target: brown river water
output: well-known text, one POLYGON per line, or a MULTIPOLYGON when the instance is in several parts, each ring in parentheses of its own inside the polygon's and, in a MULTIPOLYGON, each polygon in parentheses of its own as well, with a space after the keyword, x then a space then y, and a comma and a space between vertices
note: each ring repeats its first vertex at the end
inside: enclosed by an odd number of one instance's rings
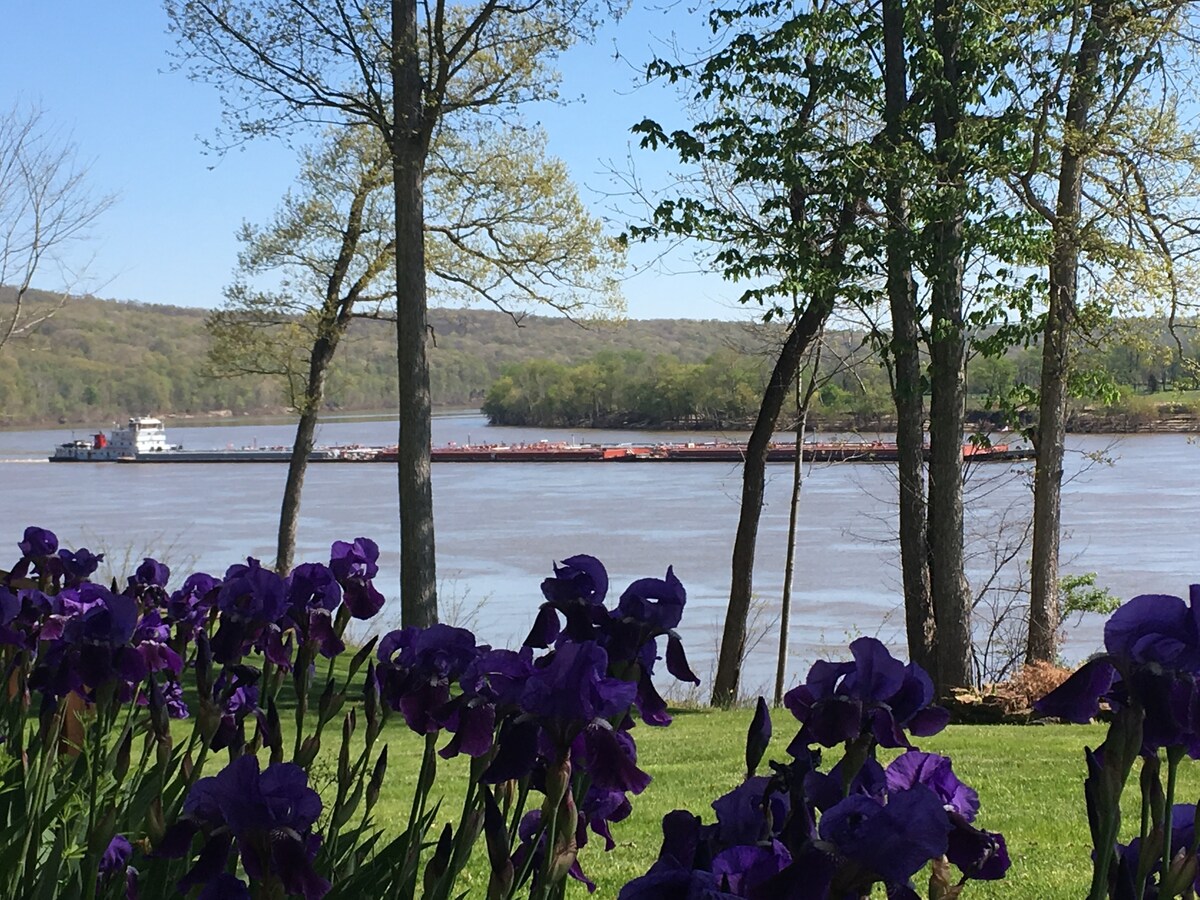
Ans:
MULTIPOLYGON (((730 557, 740 494, 740 468, 729 463, 678 464, 519 463, 434 465, 434 495, 442 619, 472 627, 481 638, 498 646, 519 644, 541 599, 539 585, 555 561, 581 552, 598 556, 610 570, 610 601, 634 578, 662 575, 671 564, 689 592, 681 633, 696 671, 707 683, 728 592, 730 557)), ((54 530, 66 546, 103 551, 122 578, 147 554, 165 560, 178 577, 200 569, 217 575, 249 555, 271 562, 286 467, 281 464, 132 465, 108 463, 46 463, 55 444, 88 435, 60 429, 0 432, 0 548, 0 564, 13 557, 24 526, 34 524, 54 530)), ((1071 436, 1064 502, 1064 572, 1097 572, 1099 582, 1123 600, 1141 592, 1186 595, 1189 582, 1200 582, 1200 446, 1186 435, 1071 436)), ((893 467, 888 465, 836 464, 807 467, 800 509, 788 676, 795 683, 820 656, 841 656, 849 639, 867 633, 903 650, 893 467)), ((397 499, 393 469, 384 464, 323 464, 308 469, 296 559, 325 561, 331 541, 366 536, 379 542, 383 574, 398 567, 397 499)), ((752 632, 761 638, 744 668, 743 686, 752 693, 773 679, 792 466, 771 464, 757 556, 752 632)), ((1029 513, 1029 465, 992 463, 970 469, 967 486, 972 581, 985 584, 1029 513)), ((678 433, 491 428, 479 414, 436 416, 433 443, 568 441, 613 443, 689 439, 678 433)), ((168 421, 168 439, 196 449, 291 444, 291 425, 222 425, 186 428, 168 421)), ((317 443, 383 445, 395 442, 395 422, 349 418, 322 424, 317 443)), ((1100 647, 1102 618, 1089 615, 1069 627, 1064 656, 1077 661, 1100 647)), ((1004 601, 1028 552, 1016 554, 980 607, 1004 601)), ((378 579, 389 602, 382 615, 389 626, 397 621, 397 576, 378 579)), ((743 437, 715 432, 694 439, 743 437)))

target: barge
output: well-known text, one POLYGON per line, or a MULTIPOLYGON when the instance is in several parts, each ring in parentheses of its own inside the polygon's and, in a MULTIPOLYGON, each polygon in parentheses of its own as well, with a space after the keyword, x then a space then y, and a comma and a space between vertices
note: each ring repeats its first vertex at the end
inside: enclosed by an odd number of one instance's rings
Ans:
MULTIPOLYGON (((542 441, 530 444, 447 445, 430 449, 433 463, 576 463, 713 462, 737 464, 745 461, 746 443, 722 441, 632 444, 582 444, 542 441)), ((58 445, 50 462, 180 463, 287 463, 293 454, 290 447, 255 447, 192 451, 167 442, 162 420, 136 416, 123 428, 93 434, 91 441, 77 440, 58 445)), ((897 461, 899 454, 896 443, 877 441, 819 441, 800 444, 801 461, 816 463, 887 463, 897 461)), ((309 454, 309 462, 396 463, 398 448, 349 445, 316 448, 309 454)), ((966 443, 963 447, 964 462, 1010 462, 1034 458, 1032 448, 966 443)), ((795 462, 797 451, 796 443, 772 443, 768 449, 767 462, 795 462)))

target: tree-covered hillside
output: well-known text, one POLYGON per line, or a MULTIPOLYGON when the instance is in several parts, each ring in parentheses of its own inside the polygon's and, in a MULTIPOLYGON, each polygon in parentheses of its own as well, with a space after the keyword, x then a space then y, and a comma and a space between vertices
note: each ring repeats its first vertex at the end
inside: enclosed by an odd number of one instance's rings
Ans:
MULTIPOLYGON (((495 420, 533 424, 686 424, 700 420, 725 423, 752 418, 767 370, 766 351, 778 329, 722 321, 673 319, 578 324, 563 318, 527 316, 518 324, 501 312, 479 309, 433 309, 432 386, 436 405, 482 407, 491 390, 495 420)), ((55 423, 99 424, 133 415, 271 414, 288 412, 281 386, 262 377, 216 378, 208 371, 206 310, 87 298, 74 299, 31 336, 10 342, 0 354, 0 425, 55 423)), ((1184 332, 1183 355, 1162 323, 1124 322, 1107 342, 1081 349, 1086 370, 1120 388, 1120 414, 1133 416, 1131 428, 1163 414, 1164 392, 1196 391, 1197 351, 1184 332)), ((887 419, 890 407, 887 377, 858 332, 827 332, 822 368, 825 380, 813 410, 833 422, 869 424, 887 419)), ((390 409, 395 401, 394 329, 390 322, 358 320, 334 362, 327 398, 328 411, 390 409)), ((975 357, 968 366, 969 405, 977 410, 1015 384, 1037 381, 1037 347, 1012 350, 1002 358, 975 357)), ((1075 403, 1076 410, 1099 405, 1090 397, 1075 403)), ((1192 396, 1169 393, 1187 405, 1192 396)), ((0 308, 12 299, 0 291, 0 308)))
MULTIPOLYGON (((275 383, 259 378, 214 379, 207 368, 206 310, 83 297, 75 299, 32 335, 6 346, 0 368, 0 423, 10 426, 53 422, 96 423, 138 414, 182 415, 229 411, 235 415, 286 412, 284 394, 275 383)), ((577 324, 562 318, 527 316, 518 324, 508 316, 490 309, 431 310, 430 319, 435 342, 431 355, 434 402, 442 406, 478 406, 506 366, 536 358, 570 364, 604 350, 639 350, 653 357, 664 353, 686 363, 698 363, 721 351, 744 351, 758 339, 739 324, 718 321, 664 320, 577 324)), ((359 320, 353 327, 332 368, 327 405, 330 410, 389 409, 395 402, 394 326, 389 322, 359 320)), ((0 294, 0 306, 11 301, 11 295, 0 294)), ((35 292, 33 302, 49 301, 35 292)))

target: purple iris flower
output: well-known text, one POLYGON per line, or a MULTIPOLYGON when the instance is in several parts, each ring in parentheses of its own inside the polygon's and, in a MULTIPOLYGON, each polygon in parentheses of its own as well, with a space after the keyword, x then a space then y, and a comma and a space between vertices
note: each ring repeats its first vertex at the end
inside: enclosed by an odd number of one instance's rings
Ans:
POLYGON ((328 612, 335 611, 342 601, 342 590, 332 570, 328 567, 319 563, 303 563, 295 567, 286 579, 287 600, 290 607, 294 610, 318 609, 328 612))
POLYGON ((865 795, 851 795, 825 813, 819 823, 819 837, 833 845, 838 855, 852 861, 887 883, 904 884, 929 861, 946 854, 951 823, 939 798, 926 787, 919 785, 910 789, 890 794, 885 805, 865 795))
POLYGON ((79 611, 66 622, 64 628, 64 639, 73 643, 100 644, 117 646, 128 643, 132 638, 139 621, 137 604, 131 597, 115 594, 100 585, 88 583, 82 586, 78 592, 79 611))
POLYGON ((99 862, 97 874, 97 895, 103 893, 102 889, 105 884, 119 879, 125 886, 125 895, 128 900, 138 900, 138 870, 129 865, 134 848, 124 835, 117 834, 111 840, 99 862))
POLYGON ((487 649, 480 652, 466 667, 460 680, 463 695, 470 698, 477 698, 500 707, 514 707, 519 701, 526 680, 534 671, 531 653, 527 650, 515 651, 504 649, 487 649))
POLYGON ((754 844, 777 835, 785 822, 790 806, 789 797, 777 790, 777 786, 767 776, 754 776, 712 802, 711 806, 716 814, 716 834, 719 845, 723 847, 754 844))
POLYGON ((382 638, 377 649, 378 664, 375 671, 381 697, 394 709, 402 711, 409 728, 419 734, 432 734, 440 730, 444 723, 440 713, 450 700, 450 685, 461 677, 480 652, 490 648, 476 646, 474 636, 469 630, 436 624, 423 630, 414 626, 391 632, 382 638))
POLYGON ((662 824, 663 840, 658 859, 646 874, 629 882, 621 890, 618 900, 689 900, 696 897, 705 900, 724 900, 741 896, 728 890, 711 871, 711 852, 699 819, 686 810, 676 810, 664 816, 662 824))
POLYGON ((0 585, 0 643, 35 650, 40 639, 51 640, 61 638, 63 623, 62 617, 50 618, 55 605, 50 597, 37 589, 27 588, 14 592, 5 585, 0 585))
POLYGON ((180 821, 170 828, 156 850, 158 856, 178 857, 186 854, 196 833, 203 833, 206 843, 193 867, 179 883, 180 892, 187 893, 192 887, 218 881, 227 868, 231 852, 238 854, 247 876, 253 881, 275 878, 287 894, 299 894, 307 900, 320 900, 332 886, 311 867, 322 841, 312 829, 323 808, 318 794, 308 786, 307 775, 300 767, 290 763, 277 763, 260 772, 258 759, 251 754, 236 758, 217 775, 200 779, 188 792, 180 821))
POLYGON ((134 633, 132 640, 142 655, 150 672, 168 671, 177 679, 181 673, 183 668, 183 660, 169 644, 170 634, 169 626, 163 621, 159 609, 149 609, 140 619, 134 633))
POLYGON ((602 605, 607 594, 608 578, 606 570, 602 563, 594 557, 584 554, 579 554, 563 560, 561 566, 553 566, 554 576, 543 581, 541 588, 544 597, 551 602, 571 602, 578 601, 588 605, 602 605))
POLYGON ((1116 708, 1137 702, 1145 711, 1144 748, 1151 751, 1163 746, 1181 745, 1200 755, 1200 690, 1197 686, 1200 664, 1200 585, 1190 586, 1190 603, 1171 595, 1139 595, 1121 606, 1105 624, 1105 653, 1090 660, 1061 685, 1034 704, 1039 713, 1078 723, 1090 721, 1097 713, 1102 698, 1116 708))
POLYGON ((847 766, 844 760, 840 760, 826 773, 812 769, 803 773, 804 795, 817 810, 825 811, 835 806, 848 795, 864 795, 883 803, 888 790, 888 783, 884 769, 876 760, 868 758, 859 768, 847 785, 845 773, 847 766))
POLYGON ((228 668, 219 675, 214 685, 214 693, 221 705, 221 715, 211 741, 212 750, 220 750, 229 747, 240 748, 245 742, 245 719, 253 714, 260 722, 265 722, 265 716, 259 705, 258 670, 243 665, 228 668))
POLYGON ((785 705, 803 725, 791 749, 813 743, 832 747, 870 732, 880 745, 887 747, 909 746, 904 731, 923 736, 938 733, 948 721, 948 711, 932 705, 933 687, 928 675, 916 664, 905 664, 892 656, 881 642, 865 636, 850 644, 854 662, 833 663, 819 660, 811 668, 806 682, 788 692, 784 698, 785 705))
POLYGON ((52 531, 35 526, 30 526, 25 529, 22 541, 17 545, 24 556, 33 559, 48 557, 54 555, 58 549, 58 538, 52 531))
POLYGON ((84 582, 78 589, 62 592, 54 598, 61 628, 51 640, 44 629, 45 647, 31 676, 30 685, 42 693, 49 701, 73 692, 93 701, 98 689, 115 684, 118 698, 123 702, 133 699, 136 686, 146 678, 148 669, 142 655, 131 643, 138 621, 137 602, 127 596, 115 594, 99 585, 84 582))
POLYGON ((284 580, 277 574, 262 567, 258 559, 248 558, 246 565, 236 564, 229 568, 218 590, 216 604, 221 615, 219 628, 212 641, 213 657, 219 662, 227 664, 236 662, 252 646, 258 646, 272 662, 286 669, 291 663, 280 643, 280 621, 288 611, 284 580))
POLYGON ((190 639, 197 629, 202 627, 215 600, 221 583, 206 573, 194 573, 187 578, 181 587, 170 595, 166 603, 165 612, 167 621, 176 627, 178 636, 185 640, 190 639))
POLYGON ((604 840, 606 852, 614 849, 616 845, 612 835, 610 826, 627 818, 632 812, 632 806, 624 790, 602 789, 593 785, 588 788, 583 801, 579 807, 580 819, 576 836, 577 846, 582 847, 586 845, 588 828, 604 840))
POLYGON ((183 719, 188 718, 190 713, 188 709, 181 684, 177 681, 166 681, 162 686, 163 698, 169 717, 175 719, 183 719))
POLYGON ((329 568, 344 591, 344 600, 353 617, 360 619, 368 619, 375 615, 383 605, 384 597, 373 587, 372 580, 378 573, 379 546, 369 539, 360 537, 351 542, 337 541, 332 544, 329 568))
POLYGON ((607 676, 608 657, 603 647, 593 641, 580 642, 560 641, 546 664, 536 669, 527 681, 521 699, 521 706, 533 715, 541 717, 558 738, 569 741, 579 730, 597 719, 610 719, 628 710, 636 695, 637 685, 607 676))
POLYGON ((450 758, 462 752, 474 758, 481 756, 492 747, 496 722, 508 714, 518 712, 518 704, 526 680, 533 672, 532 653, 526 648, 519 652, 504 649, 484 650, 468 663, 459 681, 461 693, 452 700, 443 725, 455 735, 439 753, 444 758, 450 758))
POLYGON ((664 633, 677 627, 681 620, 687 592, 674 573, 672 567, 668 567, 665 579, 645 578, 634 581, 621 596, 616 613, 622 617, 634 619, 645 623, 659 633, 664 633))
POLYGON ((262 567, 259 560, 248 557, 246 565, 236 564, 228 568, 218 592, 217 607, 223 615, 242 622, 255 622, 276 623, 285 614, 287 605, 284 581, 278 574, 262 567))
POLYGON ((886 769, 886 785, 889 793, 906 790, 919 784, 928 788, 936 794, 947 809, 956 812, 968 822, 973 821, 979 809, 979 801, 977 793, 959 780, 952 770, 950 758, 935 754, 912 750, 898 756, 886 769))
POLYGON ((58 551, 58 557, 64 573, 67 586, 76 586, 85 580, 97 571, 99 564, 104 558, 104 554, 93 554, 85 547, 73 552, 64 548, 58 551))
POLYGON ((166 607, 170 599, 165 587, 170 575, 170 568, 147 556, 128 580, 124 593, 137 599, 144 609, 155 607, 166 607))
POLYGON ((543 581, 541 589, 546 601, 541 606, 529 635, 524 642, 527 647, 547 648, 557 640, 561 629, 571 640, 582 641, 592 639, 594 626, 609 616, 603 604, 608 590, 608 575, 602 563, 594 557, 581 554, 563 560, 561 566, 554 565, 554 576, 543 581), (559 611, 566 618, 565 630, 560 626, 559 611))
POLYGON ((14 593, 4 584, 0 584, 0 643, 15 644, 19 646, 24 643, 16 628, 7 628, 16 621, 20 613, 20 601, 14 593))
POLYGON ((764 845, 741 845, 728 848, 715 855, 712 862, 712 874, 725 890, 737 896, 751 896, 754 891, 776 876, 792 862, 791 855, 781 842, 772 840, 764 845))
POLYGON ((305 563, 295 567, 286 580, 287 598, 289 609, 288 616, 294 626, 312 643, 325 658, 332 659, 345 650, 345 644, 335 631, 332 614, 342 602, 342 590, 333 573, 328 567, 318 563, 305 563))
POLYGON ((133 847, 124 835, 118 834, 112 838, 99 863, 99 872, 102 877, 118 874, 123 875, 132 857, 133 847))
MULTIPOLYGON (((1143 840, 1138 836, 1127 845, 1118 844, 1116 848, 1119 861, 1119 870, 1117 876, 1118 890, 1112 895, 1123 900, 1127 897, 1131 900, 1144 900, 1158 896, 1156 879, 1161 883, 1161 864, 1158 860, 1161 854, 1161 845, 1145 848, 1155 856, 1149 867, 1150 876, 1143 898, 1136 898, 1135 881, 1143 850, 1143 840)), ((1171 846, 1177 850, 1182 848, 1191 849, 1195 834, 1196 804, 1175 804, 1172 809, 1171 820, 1171 846)), ((1200 871, 1197 872, 1192 884, 1193 890, 1200 891, 1200 871)))
POLYGON ((377 544, 368 538, 360 537, 351 542, 335 541, 331 548, 330 568, 340 582, 355 580, 366 581, 373 579, 378 573, 377 563, 379 552, 377 544))
POLYGON ((699 685, 700 680, 690 669, 682 643, 673 628, 679 622, 686 599, 685 589, 669 567, 666 579, 647 578, 636 581, 624 592, 616 610, 606 616, 594 615, 596 638, 606 650, 612 672, 638 684, 636 705, 644 723, 657 726, 669 725, 671 718, 653 682, 654 666, 659 657, 657 638, 667 635, 666 664, 668 672, 678 680, 699 685))
POLYGON ((573 757, 578 758, 582 770, 587 772, 593 785, 603 790, 612 790, 640 794, 650 783, 651 777, 637 766, 637 758, 635 742, 627 732, 614 729, 606 721, 600 720, 587 725, 575 739, 572 745, 573 757))
POLYGON ((130 584, 165 587, 170 577, 170 571, 169 567, 147 556, 137 568, 134 575, 129 578, 130 584))
POLYGON ((1116 610, 1105 623, 1104 638, 1106 651, 1115 659, 1136 665, 1156 663, 1164 667, 1192 671, 1200 670, 1200 634, 1197 627, 1197 619, 1200 614, 1200 585, 1191 585, 1190 590, 1190 606, 1181 598, 1169 595, 1141 595, 1133 598, 1116 610))
POLYGON ((948 840, 947 857, 950 862, 959 868, 965 878, 977 880, 997 880, 1004 877, 1011 866, 1004 835, 975 828, 962 816, 956 812, 948 811, 952 827, 948 840))

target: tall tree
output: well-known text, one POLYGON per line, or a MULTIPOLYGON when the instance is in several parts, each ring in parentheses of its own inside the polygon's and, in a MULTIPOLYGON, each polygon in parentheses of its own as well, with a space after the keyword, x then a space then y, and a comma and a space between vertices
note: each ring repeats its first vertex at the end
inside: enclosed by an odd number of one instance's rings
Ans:
POLYGON ((969 86, 963 73, 963 0, 932 0, 932 48, 936 61, 926 74, 929 93, 929 118, 933 129, 932 158, 938 186, 931 198, 928 224, 930 299, 930 441, 928 517, 931 596, 936 626, 936 682, 940 687, 971 684, 971 650, 970 597, 964 569, 962 484, 966 343, 964 300, 965 239, 964 226, 967 197, 967 165, 963 148, 962 128, 969 86))
POLYGON ((15 337, 28 333, 61 309, 80 280, 79 261, 70 259, 69 250, 88 237, 91 226, 113 204, 113 197, 92 195, 87 183, 87 168, 78 162, 75 144, 48 124, 40 108, 15 105, 0 114, 0 287, 8 287, 14 294, 0 309, 0 349, 15 337), (55 301, 32 310, 26 301, 36 279, 53 279, 59 282, 55 301))
POLYGON ((390 206, 382 195, 390 185, 390 154, 375 133, 361 126, 331 132, 327 146, 303 153, 299 192, 287 194, 273 221, 265 228, 244 225, 237 281, 226 289, 226 302, 206 323, 213 340, 209 358, 217 374, 278 376, 285 381, 290 404, 299 414, 281 506, 275 566, 281 573, 291 570, 303 487, 331 363, 356 314, 370 303, 376 308, 395 296, 386 283, 394 252, 390 206), (268 291, 253 286, 274 273, 282 277, 280 287, 268 291))
POLYGON ((393 0, 385 6, 360 0, 315 0, 305 3, 258 0, 164 0, 171 26, 178 39, 182 62, 194 77, 221 87, 230 139, 236 141, 303 128, 322 121, 363 122, 375 128, 390 150, 394 196, 397 361, 399 389, 398 482, 400 530, 401 619, 405 625, 425 625, 437 620, 436 575, 430 454, 431 400, 429 386, 425 227, 425 171, 435 131, 483 109, 512 108, 527 100, 553 94, 554 78, 546 65, 574 40, 592 34, 596 7, 588 0, 531 0, 509 5, 490 0, 469 7, 438 0, 420 5, 414 0, 393 0))
MULTIPOLYGON (((303 153, 298 192, 288 194, 269 227, 243 229, 238 279, 226 292, 226 305, 209 317, 213 370, 225 375, 264 374, 282 378, 299 419, 281 509, 275 566, 281 571, 291 569, 305 473, 324 399, 328 371, 339 345, 356 317, 393 317, 395 297, 390 276, 393 253, 390 153, 373 129, 360 125, 332 129, 320 149, 303 153), (268 291, 254 287, 273 275, 279 284, 268 291)), ((604 235, 601 222, 586 213, 562 163, 546 155, 545 136, 538 130, 485 124, 465 134, 441 129, 430 152, 426 257, 432 294, 440 299, 486 300, 516 315, 531 304, 549 306, 569 316, 605 314, 621 309, 613 275, 620 259, 614 241, 604 235)))
POLYGON ((969 348, 986 333, 994 344, 1011 338, 1013 309, 1028 307, 1028 287, 1019 274, 1036 239, 1022 213, 996 201, 997 174, 1009 155, 1022 153, 1018 118, 1003 111, 1016 49, 998 11, 964 0, 933 0, 930 4, 890 0, 881 8, 885 135, 873 160, 886 217, 884 241, 890 326, 882 345, 890 366, 901 456, 899 475, 901 557, 910 655, 930 671, 940 694, 973 680, 972 599, 966 571, 963 498, 966 367, 969 348), (928 468, 923 467, 923 395, 928 386, 928 468))
POLYGON ((769 442, 806 350, 839 302, 860 292, 860 266, 855 253, 865 198, 859 159, 872 134, 852 121, 856 111, 870 105, 874 86, 858 76, 866 61, 858 37, 859 22, 844 10, 817 3, 798 12, 789 2, 770 2, 743 9, 719 9, 712 13, 713 29, 725 32, 723 46, 696 66, 658 60, 650 73, 693 85, 696 122, 688 129, 668 133, 657 123, 645 121, 634 129, 645 134, 643 144, 673 148, 683 164, 699 168, 691 193, 659 202, 652 226, 639 234, 687 236, 714 244, 713 256, 728 279, 753 283, 740 300, 766 305, 765 318, 786 321, 786 336, 761 399, 746 452, 740 508, 731 561, 731 584, 712 699, 722 706, 736 701, 746 641, 746 624, 753 591, 754 558, 765 487, 765 466, 769 442))
MULTIPOLYGON (((1099 235, 1106 221, 1137 219, 1151 236, 1152 249, 1170 258, 1170 247, 1152 236, 1164 233, 1159 210, 1151 208, 1144 173, 1152 155, 1144 145, 1123 160, 1135 190, 1121 193, 1144 199, 1144 208, 1137 203, 1087 209, 1087 184, 1096 181, 1105 159, 1130 143, 1131 114, 1137 107, 1156 105, 1146 95, 1145 74, 1161 65, 1165 42, 1175 31, 1177 19, 1188 4, 1182 0, 1145 4, 1111 0, 1095 0, 1074 6, 1058 30, 1067 36, 1066 45, 1042 57, 1048 69, 1037 82, 1054 87, 1054 94, 1044 90, 1034 106, 1034 148, 1027 169, 1012 179, 1023 199, 1049 226, 1048 288, 1042 333, 1042 364, 1038 395, 1038 424, 1033 434, 1036 453, 1029 617, 1025 661, 1055 661, 1059 634, 1059 557, 1067 402, 1073 369, 1072 350, 1079 320, 1081 258, 1086 254, 1102 265, 1122 267, 1121 256, 1137 248, 1128 244, 1117 254, 1099 235), (1042 199, 1039 181, 1053 191, 1053 199, 1042 199), (1067 103, 1060 109, 1060 97, 1065 90, 1067 103)), ((1180 157, 1185 141, 1162 143, 1155 153, 1180 157)), ((1105 192, 1104 184, 1093 185, 1097 197, 1105 192)))
POLYGON ((898 527, 907 640, 909 658, 929 672, 937 672, 936 624, 931 595, 926 512, 924 394, 919 328, 921 319, 913 270, 908 188, 913 154, 913 141, 906 119, 909 108, 905 0, 882 0, 882 28, 884 97, 884 130, 883 153, 888 156, 878 164, 885 174, 886 247, 886 288, 892 332, 883 356, 891 362, 891 389, 896 410, 897 474, 899 497, 898 527))

